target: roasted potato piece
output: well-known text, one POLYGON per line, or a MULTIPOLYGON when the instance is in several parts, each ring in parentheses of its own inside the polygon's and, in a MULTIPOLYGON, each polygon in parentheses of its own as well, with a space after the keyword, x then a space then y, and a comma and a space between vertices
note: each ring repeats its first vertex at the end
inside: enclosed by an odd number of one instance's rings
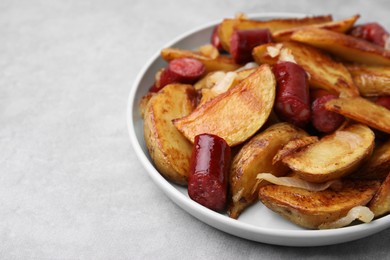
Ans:
POLYGON ((316 28, 306 28, 293 33, 291 37, 292 40, 304 43, 324 50, 348 61, 366 64, 377 65, 390 66, 390 51, 388 51, 378 45, 344 34, 316 28))
POLYGON ((357 168, 367 156, 371 155, 374 147, 374 134, 370 128, 361 124, 354 124, 324 137, 318 141, 297 152, 282 159, 282 161, 294 171, 303 179, 308 181, 317 183, 337 179, 349 174, 357 168))
POLYGON ((367 97, 385 96, 390 95, 390 67, 376 66, 363 65, 353 64, 346 65, 346 66, 352 76, 353 80, 358 88, 361 95, 367 97))
POLYGON ((386 177, 390 171, 390 139, 388 141, 377 146, 374 150, 372 155, 362 167, 350 176, 356 178, 373 179, 378 179, 382 180, 386 178, 386 177))
POLYGON ((317 136, 305 136, 301 138, 297 138, 290 141, 285 145, 276 153, 272 160, 272 163, 275 164, 277 163, 287 156, 292 154, 306 147, 311 144, 315 143, 319 140, 317 136))
POLYGON ((317 28, 319 28, 329 30, 341 33, 344 33, 351 29, 357 20, 360 16, 361 15, 354 15, 354 16, 341 20, 314 24, 300 27, 296 27, 278 31, 274 32, 272 35, 273 40, 277 42, 287 41, 290 40, 291 35, 296 31, 303 29, 312 27, 317 28))
POLYGON ((382 184, 381 185, 378 191, 368 205, 368 206, 372 212, 373 212, 375 217, 379 217, 384 215, 388 213, 390 213, 390 174, 388 174, 386 178, 382 184))
POLYGON ((299 65, 310 75, 309 79, 309 83, 312 88, 319 88, 324 89, 330 92, 339 94, 343 96, 358 96, 359 94, 357 87, 355 85, 349 72, 342 63, 337 62, 324 53, 317 49, 303 44, 291 42, 286 42, 277 44, 274 43, 261 45, 254 48, 253 55, 256 62, 260 64, 264 63, 273 64, 280 60, 290 60, 294 61, 299 65))
POLYGON ((193 92, 195 91, 191 85, 175 84, 171 84, 166 86, 159 92, 151 97, 146 107, 144 114, 144 133, 146 145, 150 155, 156 167, 162 175, 171 181, 178 184, 185 185, 189 174, 189 166, 192 149, 192 145, 174 126, 172 122, 173 119, 187 115, 193 110, 193 92))
POLYGON ((390 133, 390 111, 386 108, 380 105, 374 103, 364 98, 360 97, 353 97, 349 98, 339 98, 328 101, 325 105, 325 109, 338 113, 356 121, 367 125, 373 128, 377 129, 386 133, 390 133))
POLYGON ((258 69, 236 86, 217 96, 213 99, 196 108, 190 115, 173 120, 174 124, 178 130, 192 142, 194 141, 194 137, 199 134, 204 133, 214 134, 224 139, 230 146, 234 146, 243 142, 252 136, 266 121, 271 113, 275 97, 275 89, 276 83, 274 75, 269 65, 261 65, 258 69))
POLYGON ((238 218, 239 214, 247 207, 257 200, 259 186, 256 186, 256 177, 258 173, 263 172, 271 173, 278 177, 284 175, 290 170, 280 162, 275 164, 272 163, 272 159, 279 149, 281 149, 286 143, 295 138, 299 138, 307 135, 304 131, 288 123, 278 123, 268 128, 264 131, 251 138, 239 151, 233 159, 230 174, 230 187, 232 199, 228 207, 228 215, 233 218, 238 218))
POLYGON ((193 58, 198 60, 203 63, 205 67, 207 72, 216 71, 233 71, 238 69, 241 65, 236 64, 232 58, 225 56, 219 56, 215 58, 212 58, 201 53, 196 51, 178 49, 176 48, 165 48, 161 51, 161 55, 164 60, 169 61, 178 58, 193 58))
POLYGON ((276 19, 265 21, 252 20, 244 19, 225 19, 220 23, 218 31, 218 35, 221 41, 222 46, 226 51, 230 52, 230 43, 232 34, 234 30, 264 29, 268 29, 273 32, 290 28, 319 23, 328 22, 332 20, 332 16, 327 15, 325 16, 317 16, 301 18, 280 19, 276 19))
POLYGON ((270 209, 275 212, 294 223, 300 226, 311 229, 317 229, 323 224, 337 220, 346 215, 354 207, 367 204, 372 198, 380 185, 379 181, 355 180, 343 180, 341 190, 328 189, 321 191, 310 191, 299 188, 282 186, 273 184, 264 186, 259 189, 259 198, 262 203, 270 209))

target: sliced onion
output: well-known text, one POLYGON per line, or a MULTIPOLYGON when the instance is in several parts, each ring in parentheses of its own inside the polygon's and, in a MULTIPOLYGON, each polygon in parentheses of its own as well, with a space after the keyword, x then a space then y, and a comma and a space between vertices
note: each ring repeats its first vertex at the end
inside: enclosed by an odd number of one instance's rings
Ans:
POLYGON ((354 149, 361 143, 363 139, 358 135, 354 133, 346 131, 338 130, 340 131, 336 131, 335 134, 336 138, 344 142, 347 141, 351 148, 354 149))
POLYGON ((237 73, 235 72, 227 72, 225 76, 217 83, 212 87, 212 91, 213 91, 218 94, 220 94, 226 92, 233 84, 233 83, 237 76, 237 73))
POLYGON ((300 179, 296 177, 277 177, 269 173, 261 173, 257 175, 257 179, 260 180, 265 180, 269 182, 274 184, 283 186, 300 188, 311 191, 320 191, 325 190, 330 187, 334 187, 336 188, 340 187, 342 181, 338 180, 334 180, 323 183, 313 183, 300 179))
POLYGON ((251 69, 259 67, 259 65, 255 62, 249 62, 247 63, 243 66, 236 70, 235 71, 235 72, 239 72, 244 70, 251 69))
POLYGON ((268 46, 266 47, 268 55, 272 58, 274 58, 280 55, 280 52, 283 46, 283 45, 279 43, 274 46, 268 46))
POLYGON ((338 228, 346 226, 350 224, 355 220, 358 219, 364 223, 368 223, 372 221, 374 217, 374 214, 368 207, 364 206, 356 206, 350 210, 346 216, 332 222, 321 224, 318 229, 327 229, 338 228))

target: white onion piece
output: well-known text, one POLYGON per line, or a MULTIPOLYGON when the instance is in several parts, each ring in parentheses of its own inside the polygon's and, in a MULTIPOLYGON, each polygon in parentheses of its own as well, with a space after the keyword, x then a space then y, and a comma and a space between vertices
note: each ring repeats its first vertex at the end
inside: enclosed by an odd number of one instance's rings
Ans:
POLYGON ((274 46, 267 46, 266 48, 268 55, 272 58, 274 58, 280 55, 280 52, 283 46, 283 45, 279 43, 274 46))
POLYGON ((290 49, 286 48, 282 48, 281 53, 280 51, 279 61, 289 61, 287 62, 298 63, 295 60, 295 59, 290 49))
POLYGON ((239 72, 244 70, 251 69, 259 67, 259 65, 255 62, 249 62, 247 63, 243 66, 236 70, 235 71, 235 72, 239 72))
POLYGON ((220 94, 226 92, 232 85, 237 76, 237 73, 233 72, 228 72, 217 84, 212 87, 212 91, 213 91, 218 94, 220 94))
POLYGON ((294 177, 277 177, 269 173, 261 173, 257 175, 257 179, 261 180, 262 179, 274 184, 283 186, 300 188, 311 191, 320 191, 325 190, 330 187, 339 187, 342 183, 338 180, 333 180, 323 183, 313 183, 294 177))
POLYGON ((374 217, 374 214, 368 207, 364 206, 356 206, 350 210, 346 216, 332 222, 321 224, 318 229, 327 229, 340 228, 346 226, 350 224, 355 220, 358 219, 362 221, 363 222, 367 223, 371 222, 374 217))
POLYGON ((340 130, 335 132, 335 137, 341 141, 343 142, 347 141, 351 148, 352 149, 353 149, 357 148, 359 144, 363 141, 362 137, 354 133, 340 130))

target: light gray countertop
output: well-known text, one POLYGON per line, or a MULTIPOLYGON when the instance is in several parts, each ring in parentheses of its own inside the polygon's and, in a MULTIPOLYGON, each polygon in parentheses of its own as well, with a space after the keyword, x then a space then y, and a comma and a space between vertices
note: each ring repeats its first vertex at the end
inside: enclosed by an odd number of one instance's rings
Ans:
POLYGON ((360 22, 377 21, 390 30, 389 2, 385 0, 377 1, 330 0, 326 1, 280 0, 248 1, 227 0, 223 1, 142 0, 76 1, 3 0, 0 4, 0 249, 0 259, 282 259, 286 258, 313 259, 341 258, 366 259, 384 259, 390 255, 390 229, 360 240, 328 247, 300 248, 275 246, 248 241, 222 232, 207 225, 188 214, 175 204, 153 183, 134 153, 129 140, 126 122, 127 98, 135 77, 152 55, 175 37, 198 26, 233 16, 237 13, 286 12, 321 14, 333 14, 335 18, 344 18, 357 13, 361 14, 360 22))

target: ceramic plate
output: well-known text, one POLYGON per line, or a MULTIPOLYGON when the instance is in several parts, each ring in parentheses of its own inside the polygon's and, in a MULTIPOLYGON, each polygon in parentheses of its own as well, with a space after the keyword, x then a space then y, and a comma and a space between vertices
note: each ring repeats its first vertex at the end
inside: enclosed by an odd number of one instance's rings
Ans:
MULTIPOLYGON (((371 222, 367 224, 362 224, 331 230, 305 230, 285 220, 277 214, 269 210, 259 202, 248 209, 240 216, 238 220, 232 219, 225 215, 210 210, 193 201, 188 197, 186 188, 175 185, 169 182, 161 176, 154 166, 148 153, 143 136, 143 123, 140 115, 138 106, 140 99, 148 90, 153 83, 155 72, 167 64, 160 58, 160 48, 156 53, 146 64, 137 77, 129 95, 127 116, 128 120, 128 129, 132 145, 139 159, 149 174, 151 178, 160 189, 179 206, 190 214, 202 221, 216 228, 233 235, 254 241, 278 245, 293 246, 317 246, 335 244, 354 240, 369 236, 387 228, 390 226, 390 215, 371 222)), ((169 44, 162 47, 173 47, 185 49, 195 49, 201 45, 209 43, 212 30, 219 21, 194 29, 176 38, 169 44)), ((258 14, 250 15, 250 18, 263 19, 282 18, 301 17, 304 15, 298 14, 274 13, 272 14, 258 14)))

